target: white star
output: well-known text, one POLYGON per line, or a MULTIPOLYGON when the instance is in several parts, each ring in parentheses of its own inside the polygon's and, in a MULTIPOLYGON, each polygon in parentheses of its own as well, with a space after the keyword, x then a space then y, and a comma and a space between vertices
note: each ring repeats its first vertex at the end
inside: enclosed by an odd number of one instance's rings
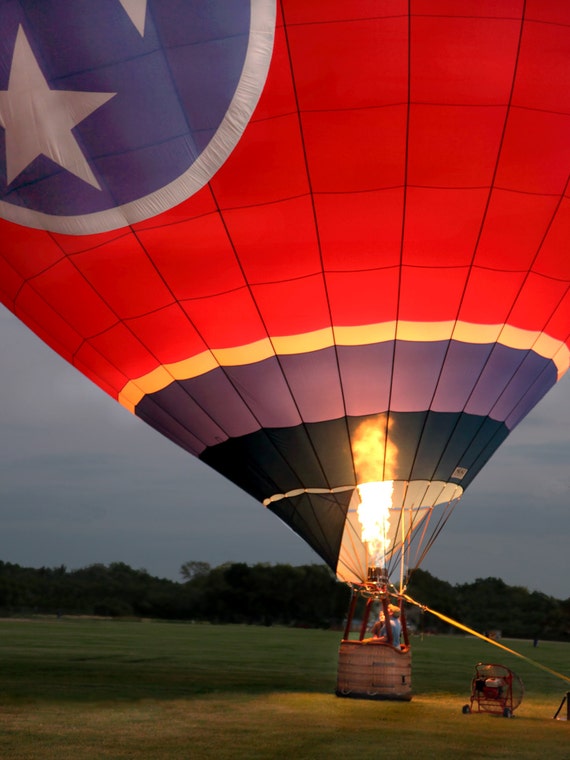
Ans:
POLYGON ((144 31, 146 15, 147 0, 120 0, 122 6, 141 36, 144 36, 144 31))
POLYGON ((50 89, 44 77, 23 30, 20 25, 17 35, 9 81, 8 90, 0 92, 0 124, 6 129, 7 183, 11 183, 34 159, 43 154, 65 169, 96 188, 101 189, 72 131, 75 126, 113 97, 116 93, 79 92, 50 89))

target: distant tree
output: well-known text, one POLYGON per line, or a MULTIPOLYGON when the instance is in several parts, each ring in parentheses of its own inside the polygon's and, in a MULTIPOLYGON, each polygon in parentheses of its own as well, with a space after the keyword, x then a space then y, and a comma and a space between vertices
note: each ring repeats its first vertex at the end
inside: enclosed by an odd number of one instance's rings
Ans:
POLYGON ((210 564, 206 562, 196 561, 187 561, 180 567, 180 574, 185 581, 191 581, 198 577, 207 575, 211 570, 210 564))

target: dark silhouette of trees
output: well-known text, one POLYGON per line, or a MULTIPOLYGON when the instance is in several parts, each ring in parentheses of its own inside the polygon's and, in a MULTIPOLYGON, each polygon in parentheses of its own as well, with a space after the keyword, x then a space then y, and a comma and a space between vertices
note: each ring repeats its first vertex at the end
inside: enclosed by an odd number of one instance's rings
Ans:
POLYGON ((149 617, 166 619, 205 620, 221 623, 273 624, 322 626, 341 623, 347 603, 349 591, 345 585, 338 583, 328 567, 317 565, 300 567, 261 564, 250 566, 244 563, 229 563, 213 568, 203 562, 187 562, 181 567, 182 583, 153 577, 144 569, 135 570, 123 563, 97 564, 69 572, 65 567, 32 569, 0 561, 0 614, 86 614, 110 617, 149 617))
MULTIPOLYGON (((326 565, 305 565, 228 563, 212 568, 206 562, 190 561, 181 566, 181 582, 153 577, 145 569, 133 569, 124 563, 96 564, 76 570, 68 570, 64 565, 53 568, 28 568, 0 561, 0 615, 32 614, 87 615, 203 621, 263 625, 286 625, 342 628, 351 593, 349 587, 338 582, 326 565)), ((498 578, 477 579, 473 583, 454 585, 436 578, 426 571, 415 570, 408 587, 409 595, 418 602, 478 631, 500 631, 503 636, 527 638, 570 640, 570 599, 560 601, 541 593, 517 586, 511 587, 498 578)), ((413 628, 453 634, 457 629, 428 613, 422 613, 418 607, 409 606, 407 618, 413 628)))
MULTIPOLYGON (((499 631, 505 637, 570 640, 570 599, 563 602, 536 591, 530 592, 524 587, 507 585, 501 579, 495 578, 476 579, 473 583, 453 585, 436 578, 426 571, 417 570, 413 573, 408 589, 410 596, 425 605, 479 632, 499 631)), ((440 632, 453 632, 449 625, 432 616, 424 616, 422 623, 424 627, 440 632)))
POLYGON ((244 563, 228 563, 212 569, 209 573, 196 576, 184 584, 191 600, 195 618, 223 622, 271 625, 275 623, 327 627, 341 622, 348 603, 349 589, 343 584, 338 583, 329 569, 325 566, 317 565, 301 566, 258 564, 251 566, 244 563))

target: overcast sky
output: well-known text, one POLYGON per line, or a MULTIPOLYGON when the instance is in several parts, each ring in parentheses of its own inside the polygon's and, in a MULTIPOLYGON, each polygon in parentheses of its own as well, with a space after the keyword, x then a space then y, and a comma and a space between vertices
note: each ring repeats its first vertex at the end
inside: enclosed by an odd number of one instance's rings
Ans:
MULTIPOLYGON (((0 432, 0 560, 33 567, 66 565, 70 570, 96 563, 124 562, 134 568, 144 568, 154 575, 180 580, 179 570, 184 561, 199 560, 216 565, 227 561, 309 563, 322 561, 291 530, 244 492, 141 422, 51 351, 10 313, 0 306, 0 432)), ((457 584, 491 576, 563 599, 570 597, 570 381, 567 376, 526 418, 473 482, 422 566, 443 580, 457 584)))

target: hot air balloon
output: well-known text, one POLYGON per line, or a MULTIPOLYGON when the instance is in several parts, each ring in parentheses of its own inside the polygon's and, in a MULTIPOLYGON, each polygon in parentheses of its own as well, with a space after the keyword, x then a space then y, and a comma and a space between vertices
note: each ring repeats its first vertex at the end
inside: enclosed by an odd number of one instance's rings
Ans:
POLYGON ((346 3, 335 0, 245 0, 179 3, 155 0, 70 4, 53 0, 0 4, 0 217, 0 296, 3 303, 64 358, 136 415, 239 486, 297 532, 341 579, 359 588, 404 582, 402 569, 416 566, 469 484, 517 424, 568 369, 570 357, 570 141, 570 6, 563 0, 424 0, 346 3))

